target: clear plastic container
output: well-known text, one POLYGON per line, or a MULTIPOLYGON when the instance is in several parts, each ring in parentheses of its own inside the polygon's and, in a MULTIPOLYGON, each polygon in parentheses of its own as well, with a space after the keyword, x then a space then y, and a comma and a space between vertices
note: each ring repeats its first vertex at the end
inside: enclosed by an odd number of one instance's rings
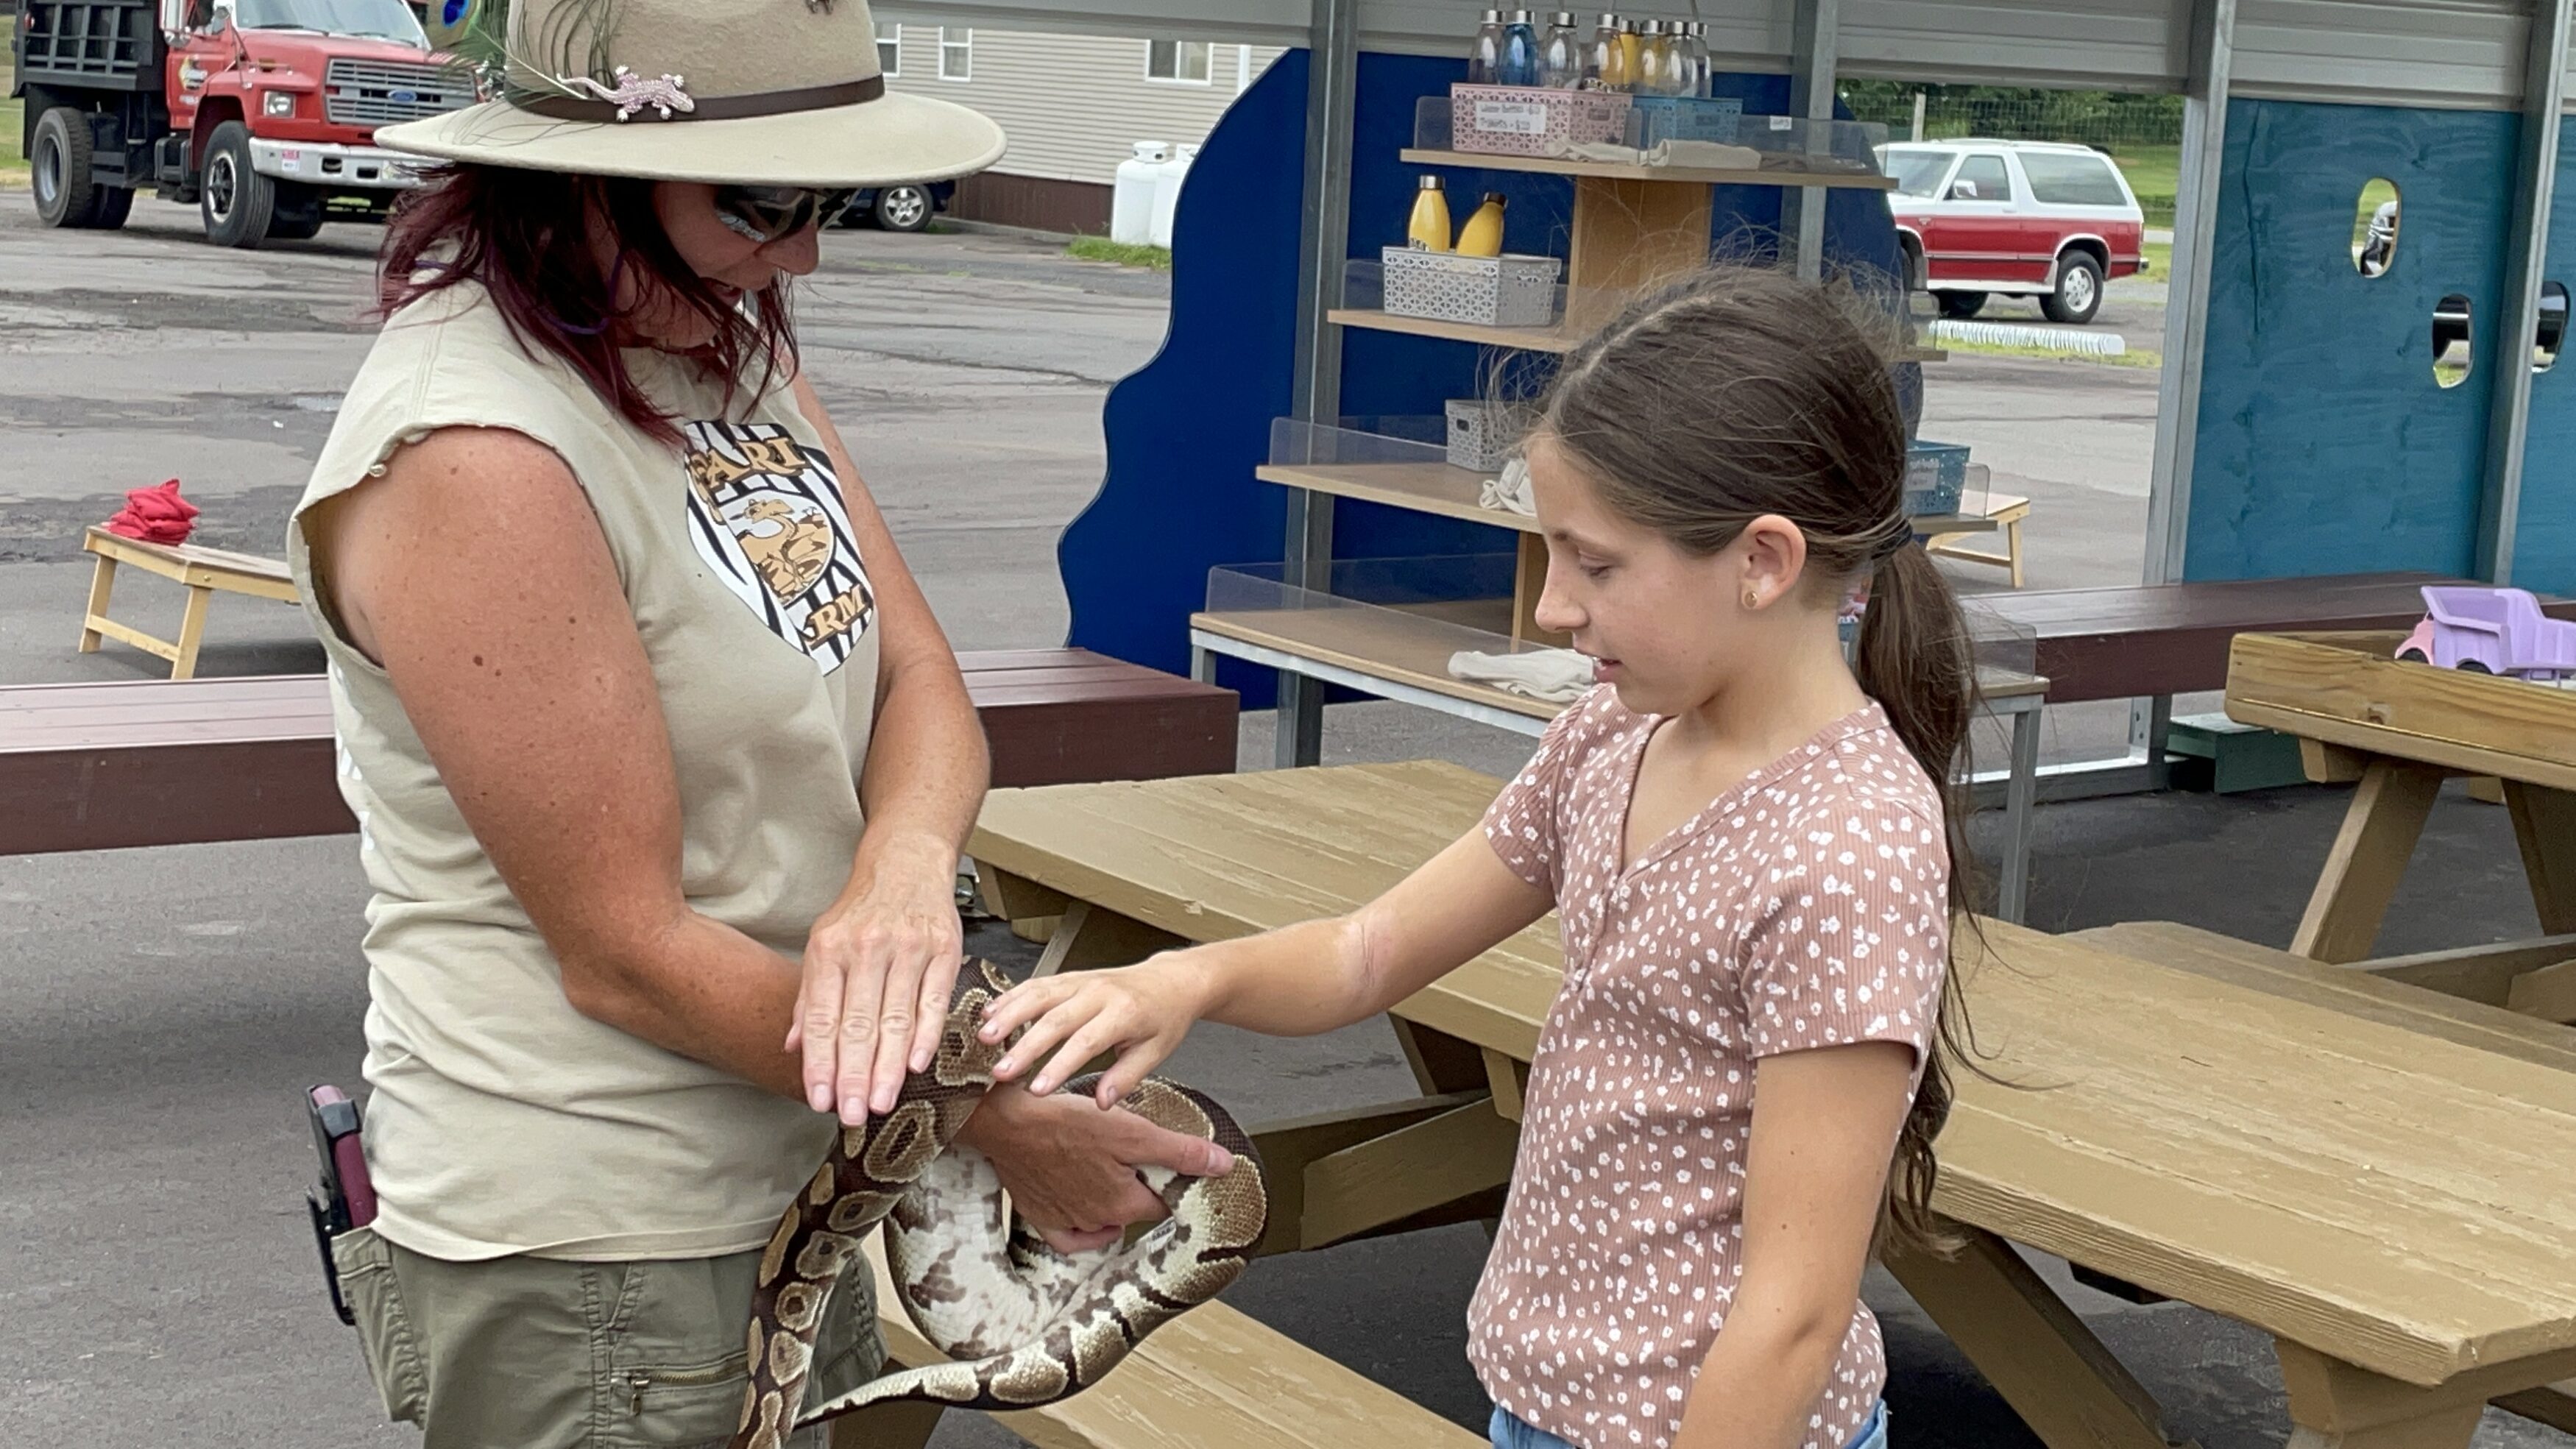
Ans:
POLYGON ((1708 165, 1733 165, 1755 170, 1880 175, 1877 148, 1885 144, 1887 128, 1883 124, 1846 121, 1817 122, 1787 116, 1742 114, 1739 101, 1643 95, 1632 97, 1624 117, 1623 144, 1647 150, 1665 140, 1705 141, 1737 148, 1737 155, 1707 160, 1708 165))

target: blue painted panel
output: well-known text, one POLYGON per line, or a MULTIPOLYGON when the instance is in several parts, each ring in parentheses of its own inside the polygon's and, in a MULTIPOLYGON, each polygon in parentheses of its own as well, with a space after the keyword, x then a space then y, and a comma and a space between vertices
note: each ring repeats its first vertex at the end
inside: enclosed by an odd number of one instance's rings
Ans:
POLYGON ((1102 490, 1058 542, 1059 567, 1070 605, 1070 643, 1168 672, 1187 672, 1187 615, 1204 605, 1207 570, 1219 563, 1278 559, 1282 554, 1284 491, 1251 478, 1267 457, 1270 421, 1291 411, 1307 53, 1294 49, 1282 55, 1227 111, 1195 160, 1175 221, 1175 266, 1167 340, 1155 358, 1112 389, 1103 410, 1108 469, 1102 490))
MULTIPOLYGON (((1061 539, 1058 558, 1072 613, 1072 644, 1175 672, 1187 666, 1187 616, 1204 604, 1207 571, 1214 566, 1278 560, 1283 552, 1286 491, 1250 476, 1266 458, 1269 423, 1291 411, 1306 52, 1288 51, 1226 114, 1196 160, 1176 218, 1176 263, 1169 333, 1158 357, 1112 389, 1104 414, 1109 469, 1101 492, 1061 539)), ((1464 78, 1461 60, 1362 54, 1356 91, 1350 256, 1371 259, 1402 236, 1421 172, 1397 154, 1412 143, 1416 101, 1464 78)), ((1343 413, 1346 417, 1439 415, 1444 399, 1477 395, 1497 354, 1458 343, 1355 329, 1344 333, 1343 413)), ((1348 559, 1491 553, 1512 546, 1502 529, 1344 500, 1335 504, 1335 556, 1348 559)), ((1457 221, 1485 189, 1507 195, 1510 249, 1564 255, 1573 187, 1563 177, 1458 169, 1449 181, 1457 221)), ((1896 236, 1881 193, 1829 192, 1827 253, 1893 270, 1896 236)), ((1779 225, 1780 189, 1735 186, 1716 190, 1713 233, 1729 256, 1756 252, 1779 225)), ((1757 114, 1786 108, 1785 78, 1720 76, 1717 85, 1757 114)), ((1270 703, 1269 675, 1228 666, 1223 682, 1244 689, 1247 709, 1270 703)))
MULTIPOLYGON (((2516 546, 2511 577, 2517 585, 2552 593, 2576 592, 2576 373, 2562 359, 2533 380, 2516 546)), ((2576 150, 2570 150, 2572 123, 2562 122, 2560 165, 2553 201, 2544 278, 2576 288, 2576 150)))
POLYGON ((2518 121, 2506 113, 2398 109, 2238 100, 2229 110, 2186 549, 2186 576, 2195 579, 2286 577, 2385 569, 2473 569, 2487 412, 2498 353, 2495 331, 2518 121), (2353 268, 2350 248, 2359 191, 2374 176, 2394 181, 2401 194, 2400 240, 2392 269, 2372 279, 2353 268), (2432 378, 2431 316, 2438 298, 2455 291, 2471 299, 2478 362, 2464 384, 2444 390, 2432 378))

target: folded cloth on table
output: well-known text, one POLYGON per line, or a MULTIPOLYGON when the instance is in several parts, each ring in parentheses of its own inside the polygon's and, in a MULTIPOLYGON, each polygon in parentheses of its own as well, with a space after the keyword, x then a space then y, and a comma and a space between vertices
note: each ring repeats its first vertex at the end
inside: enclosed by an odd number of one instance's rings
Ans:
POLYGON ((1506 461, 1500 476, 1483 481, 1480 492, 1480 507, 1511 512, 1524 516, 1535 517, 1535 508, 1526 461, 1517 456, 1506 461))
POLYGON ((108 531, 127 538, 173 546, 185 542, 193 530, 193 523, 201 510, 179 496, 180 482, 173 478, 158 486, 128 491, 127 505, 102 526, 108 531))
POLYGON ((1452 677, 1463 681, 1490 685, 1526 697, 1554 703, 1572 703, 1588 691, 1595 683, 1593 660, 1579 653, 1563 649, 1547 649, 1500 655, 1465 651, 1453 654, 1448 667, 1452 677))
POLYGON ((1642 164, 1643 154, 1636 148, 1613 142, 1577 142, 1559 137, 1546 141, 1546 154, 1553 159, 1590 161, 1611 164, 1642 164))

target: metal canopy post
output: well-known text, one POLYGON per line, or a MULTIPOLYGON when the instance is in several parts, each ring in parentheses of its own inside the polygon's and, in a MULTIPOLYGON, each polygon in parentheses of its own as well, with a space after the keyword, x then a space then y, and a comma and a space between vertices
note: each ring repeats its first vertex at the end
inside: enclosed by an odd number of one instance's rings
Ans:
MULTIPOLYGON (((1789 113, 1815 123, 1830 123, 1834 116, 1840 13, 1840 0, 1793 0, 1789 113)), ((1793 244, 1797 277, 1810 282, 1822 278, 1827 192, 1823 187, 1800 187, 1783 197, 1783 229, 1793 244)), ((1810 149, 1829 149, 1829 142, 1811 133, 1810 149)))
MULTIPOLYGON (((1342 338, 1327 314, 1341 299, 1346 261, 1360 0, 1314 0, 1310 47, 1293 404, 1294 416, 1329 427, 1339 421, 1342 338)), ((1333 500, 1329 495, 1291 488, 1286 512, 1285 569, 1288 581, 1314 591, 1329 587, 1333 540, 1333 500)), ((1324 682, 1283 670, 1279 675, 1274 761, 1280 769, 1312 765, 1320 760, 1324 682)))
POLYGON ((2480 576, 2496 584, 2510 583, 2518 522, 2532 374, 2559 146, 2567 50, 2570 37, 2571 0, 2537 0, 2527 37, 2516 189, 2506 250, 2506 277, 2491 350, 2497 374, 2491 398, 2476 568, 2480 576))
POLYGON ((2236 0, 2192 0, 2188 18, 2184 128, 2166 316, 2165 352, 2160 382, 2143 583, 2177 582, 2182 576, 2200 395, 2212 258, 2230 88, 2236 0))
MULTIPOLYGON (((2185 20, 2185 110, 2165 327, 2165 351, 2160 381, 2142 581, 2152 585, 2179 581, 2183 575, 2215 235, 2229 106, 2237 0, 2191 0, 2185 20)), ((2131 702, 2130 759, 2143 765, 2148 788, 2161 788, 2166 780, 2166 744, 2171 718, 2171 699, 2158 697, 2131 702)))

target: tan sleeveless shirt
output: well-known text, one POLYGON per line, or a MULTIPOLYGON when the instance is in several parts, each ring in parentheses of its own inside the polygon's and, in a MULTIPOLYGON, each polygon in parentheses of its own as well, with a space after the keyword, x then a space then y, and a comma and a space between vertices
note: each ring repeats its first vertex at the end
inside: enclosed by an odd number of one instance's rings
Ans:
POLYGON ((294 575, 329 658, 343 791, 360 824, 359 847, 368 880, 367 1140, 384 1238, 430 1257, 467 1261, 518 1253, 587 1260, 712 1256, 758 1247, 829 1145, 830 1119, 572 1010, 557 963, 462 818, 382 671, 347 643, 321 608, 301 524, 306 508, 366 480, 402 445, 446 425, 510 428, 550 447, 579 479, 608 543, 655 678, 676 765, 687 904, 792 959, 846 881, 864 823, 855 783, 867 752, 879 660, 874 598, 823 442, 783 388, 724 410, 722 388, 661 353, 626 354, 639 384, 683 422, 686 449, 658 444, 624 421, 568 366, 520 347, 479 289, 466 284, 414 304, 390 320, 354 381, 288 533, 294 575))

